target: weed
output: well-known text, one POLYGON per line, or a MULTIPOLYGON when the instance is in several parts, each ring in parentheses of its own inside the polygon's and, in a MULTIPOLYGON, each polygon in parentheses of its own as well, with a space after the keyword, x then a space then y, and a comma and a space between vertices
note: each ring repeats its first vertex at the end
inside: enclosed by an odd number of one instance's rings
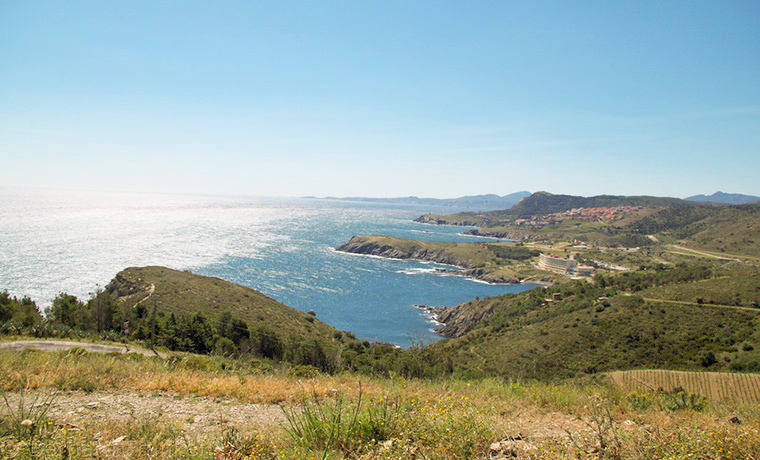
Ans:
POLYGON ((671 391, 664 393, 664 401, 663 405, 666 409, 674 411, 677 410, 691 410, 701 412, 707 405, 708 401, 706 397, 691 393, 686 392, 683 388, 678 387, 671 391))
POLYGON ((345 454, 355 456, 372 450, 380 443, 389 440, 398 433, 398 424, 401 419, 398 399, 382 397, 365 402, 361 383, 358 384, 359 392, 355 402, 348 401, 341 392, 334 390, 330 396, 320 399, 316 392, 312 392, 311 398, 297 406, 289 408, 281 405, 288 424, 287 433, 296 444, 302 447, 322 452, 322 459, 326 458, 331 451, 339 451, 345 454))
POLYGON ((25 442, 30 458, 35 458, 35 441, 48 425, 46 417, 56 396, 55 390, 48 393, 36 392, 31 400, 27 401, 29 390, 29 384, 19 393, 18 403, 14 405, 11 404, 6 394, 3 392, 3 398, 7 411, 7 419, 2 431, 6 431, 15 436, 20 442, 25 442))

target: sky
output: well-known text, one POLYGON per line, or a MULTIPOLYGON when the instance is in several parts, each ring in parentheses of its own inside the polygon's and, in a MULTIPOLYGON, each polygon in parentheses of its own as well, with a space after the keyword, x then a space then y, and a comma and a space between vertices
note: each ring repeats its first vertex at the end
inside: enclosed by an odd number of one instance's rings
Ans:
POLYGON ((317 1, 54 1, 0 0, 0 169, 5 186, 50 186, 177 193, 260 196, 452 197, 492 193, 502 195, 524 190, 589 196, 601 194, 687 197, 719 191, 760 195, 760 1, 745 1, 317 1))

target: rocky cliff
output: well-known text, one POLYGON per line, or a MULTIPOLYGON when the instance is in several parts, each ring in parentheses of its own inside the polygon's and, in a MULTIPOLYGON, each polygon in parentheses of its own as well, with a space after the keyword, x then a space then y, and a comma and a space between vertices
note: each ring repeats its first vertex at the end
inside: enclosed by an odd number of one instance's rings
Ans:
POLYGON ((492 253, 480 243, 465 243, 418 241, 379 235, 370 236, 355 236, 348 242, 336 248, 338 251, 356 254, 372 255, 389 258, 419 260, 451 265, 461 268, 461 270, 449 270, 448 273, 460 275, 469 277, 490 283, 501 284, 518 284, 535 275, 531 273, 523 273, 508 266, 502 266, 490 263, 493 257, 492 253))
POLYGON ((457 266, 464 268, 472 268, 475 266, 469 262, 460 259, 445 249, 432 249, 420 243, 409 240, 403 240, 403 244, 400 244, 401 240, 397 240, 389 241, 389 237, 375 236, 353 236, 350 241, 336 248, 337 251, 358 254, 372 255, 389 258, 422 260, 457 266))
POLYGON ((436 316, 436 321, 445 324, 435 331, 444 336, 452 338, 459 337, 467 333, 480 321, 492 315, 493 311, 493 305, 485 302, 466 302, 453 307, 447 307, 438 312, 436 316))

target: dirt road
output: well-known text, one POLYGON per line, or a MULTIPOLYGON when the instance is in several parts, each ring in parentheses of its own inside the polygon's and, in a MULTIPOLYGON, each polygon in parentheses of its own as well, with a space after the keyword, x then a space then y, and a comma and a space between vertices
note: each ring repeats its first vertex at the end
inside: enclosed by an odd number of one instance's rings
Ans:
POLYGON ((137 353, 146 356, 161 356, 159 353, 143 348, 131 346, 128 348, 122 345, 110 345, 58 340, 22 340, 18 341, 0 342, 0 351, 20 351, 26 349, 34 349, 51 352, 65 351, 74 348, 82 348, 89 352, 106 353, 117 353, 121 354, 130 353, 137 353))

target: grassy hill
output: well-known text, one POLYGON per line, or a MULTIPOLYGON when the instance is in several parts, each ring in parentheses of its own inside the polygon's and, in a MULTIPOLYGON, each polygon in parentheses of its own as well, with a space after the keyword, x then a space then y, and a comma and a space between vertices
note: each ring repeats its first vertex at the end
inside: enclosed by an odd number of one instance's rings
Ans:
POLYGON ((566 211, 575 208, 585 208, 631 206, 659 207, 663 206, 672 207, 695 207, 695 203, 673 198, 645 196, 621 196, 603 195, 591 197, 584 197, 568 195, 557 195, 546 192, 537 192, 524 199, 508 210, 502 211, 500 215, 494 212, 494 216, 512 217, 517 218, 548 214, 566 211))
POLYGON ((695 223, 692 228, 686 230, 690 233, 684 239, 689 245, 697 248, 716 251, 723 254, 733 254, 760 258, 760 202, 745 205, 729 206, 695 223))
POLYGON ((135 267, 122 270, 106 287, 106 291, 114 295, 117 303, 134 307, 141 304, 149 309, 155 305, 158 311, 164 315, 168 315, 172 313, 190 315, 201 313, 208 318, 217 318, 223 312, 228 312, 235 318, 245 321, 251 329, 264 325, 280 336, 287 337, 291 335, 324 339, 332 339, 337 330, 310 315, 276 301, 255 290, 228 282, 219 278, 202 276, 185 271, 178 271, 163 267, 135 267))
MULTIPOLYGON (((734 308, 703 304, 647 300, 635 291, 638 285, 666 284, 672 289, 691 289, 691 296, 699 295, 701 284, 714 281, 708 271, 700 273, 687 267, 681 269, 664 269, 647 280, 627 281, 619 276, 605 278, 593 286, 585 282, 574 282, 544 290, 536 289, 528 292, 472 301, 457 307, 466 321, 455 331, 462 336, 431 345, 431 353, 451 361, 454 374, 475 376, 500 375, 521 378, 558 379, 622 369, 659 368, 689 370, 740 370, 760 371, 760 310, 749 308, 734 308), (468 324, 466 319, 474 316, 475 320, 468 324)), ((456 315, 448 321, 457 321, 456 315)))

